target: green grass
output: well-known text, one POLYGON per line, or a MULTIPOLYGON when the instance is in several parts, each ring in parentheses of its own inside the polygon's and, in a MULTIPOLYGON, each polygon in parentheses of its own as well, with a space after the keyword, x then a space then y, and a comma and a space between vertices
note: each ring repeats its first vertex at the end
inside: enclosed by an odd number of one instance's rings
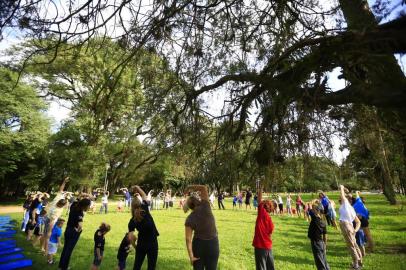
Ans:
MULTIPOLYGON (((368 255, 364 260, 364 269, 391 270, 406 269, 406 219, 405 210, 401 210, 400 206, 389 206, 382 195, 366 195, 367 205, 371 213, 370 228, 376 244, 376 252, 368 255)), ((218 230, 220 245, 219 269, 241 270, 248 269, 255 269, 253 246, 251 245, 253 236, 256 216, 256 211, 232 211, 231 202, 229 198, 226 203, 227 211, 214 210, 218 230)), ((285 217, 272 217, 275 224, 275 230, 273 236, 273 250, 276 269, 287 270, 310 270, 315 268, 307 233, 308 224, 304 219, 285 217)), ((101 269, 115 270, 117 249, 121 240, 127 229, 130 213, 111 213, 106 215, 90 214, 85 215, 84 231, 73 253, 70 266, 74 269, 89 269, 93 259, 93 235, 96 229, 103 220, 111 225, 112 229, 106 236, 106 244, 105 255, 101 269)), ((184 223, 186 216, 179 208, 168 211, 162 210, 152 212, 159 232, 159 255, 157 269, 179 270, 192 268, 189 264, 184 242, 184 223)), ((348 269, 351 259, 341 235, 338 231, 331 228, 328 232, 328 238, 327 259, 332 269, 348 269)), ((49 267, 40 253, 24 240, 23 234, 18 234, 18 244, 24 248, 26 256, 33 259, 34 263, 33 269, 57 269, 57 266, 49 267)), ((127 268, 131 270, 135 252, 131 252, 127 261, 127 268)), ((20 222, 21 214, 10 214, 15 219, 20 222)), ((337 202, 337 194, 329 196, 337 202)), ((110 208, 115 207, 115 203, 110 203, 110 208)), ((306 195, 304 199, 310 199, 310 195, 306 195)))

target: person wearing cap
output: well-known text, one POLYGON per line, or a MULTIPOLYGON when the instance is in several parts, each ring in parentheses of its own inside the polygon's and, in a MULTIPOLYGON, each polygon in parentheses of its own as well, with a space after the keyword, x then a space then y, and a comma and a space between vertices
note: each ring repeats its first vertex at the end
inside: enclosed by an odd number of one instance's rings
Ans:
POLYGON ((192 192, 197 193, 199 197, 195 196, 189 196, 186 201, 183 208, 185 214, 190 208, 193 212, 186 218, 185 225, 185 230, 186 246, 188 253, 190 262, 194 269, 216 270, 219 257, 219 246, 218 235, 214 216, 210 205, 207 187, 203 185, 191 185, 185 190, 185 194, 192 192))
POLYGON ((321 217, 324 210, 323 206, 319 200, 314 200, 311 205, 311 209, 309 209, 308 214, 310 216, 311 220, 308 230, 308 237, 311 241, 311 246, 317 270, 331 270, 327 262, 326 257, 327 233, 326 225, 324 221, 323 221, 321 217))
POLYGON ((258 196, 258 212, 255 227, 255 232, 253 242, 252 244, 255 250, 255 256, 256 270, 274 270, 274 260, 272 252, 272 241, 271 236, 274 229, 274 225, 270 216, 270 214, 273 210, 273 204, 270 200, 266 200, 262 201, 262 189, 263 188, 259 187, 258 196))

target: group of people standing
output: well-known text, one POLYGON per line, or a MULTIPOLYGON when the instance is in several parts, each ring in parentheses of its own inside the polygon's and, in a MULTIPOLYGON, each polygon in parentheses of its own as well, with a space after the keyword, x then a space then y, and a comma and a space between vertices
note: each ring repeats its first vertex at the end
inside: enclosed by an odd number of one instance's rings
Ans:
MULTIPOLYGON (((64 192, 64 187, 69 178, 65 178, 54 200, 48 203, 49 195, 42 193, 38 193, 28 198, 24 205, 26 211, 22 229, 27 232, 27 239, 31 239, 32 235, 39 235, 41 248, 48 254, 48 264, 54 264, 53 257, 61 243, 62 229, 65 223, 61 216, 63 209, 71 202, 69 208, 69 214, 64 235, 64 244, 59 263, 59 269, 68 269, 71 255, 80 237, 83 227, 83 219, 85 212, 89 210, 93 196, 83 193, 72 201, 72 193, 64 192)), ((201 269, 212 270, 217 269, 220 247, 215 219, 212 211, 214 199, 214 192, 209 196, 207 187, 202 185, 191 185, 185 191, 186 199, 182 200, 182 207, 185 213, 192 210, 185 222, 185 231, 186 249, 193 269, 201 269)), ((122 189, 126 199, 126 205, 131 204, 131 217, 128 224, 128 231, 124 236, 118 248, 117 259, 117 270, 125 269, 127 257, 131 249, 135 248, 135 259, 133 269, 141 269, 146 256, 149 270, 155 269, 158 257, 158 238, 159 234, 151 213, 151 192, 147 194, 138 186, 134 186, 132 192, 137 195, 133 197, 128 189, 122 189)), ((361 269, 365 253, 364 245, 367 240, 372 250, 373 244, 368 225, 369 213, 358 191, 354 197, 344 187, 340 186, 339 226, 351 255, 352 259, 352 269, 361 269)), ((336 226, 334 204, 324 193, 320 191, 319 198, 305 204, 298 195, 295 201, 298 212, 303 210, 310 219, 308 234, 317 270, 330 270, 326 257, 327 231, 327 225, 336 226)), ((274 200, 263 200, 262 188, 258 187, 257 192, 254 196, 254 205, 257 209, 257 216, 253 241, 256 270, 275 270, 272 250, 272 235, 274 231, 274 226, 270 213, 283 212, 280 206, 281 196, 274 200)), ((105 243, 105 236, 111 229, 110 225, 103 222, 94 234, 94 257, 91 269, 97 270, 102 262, 105 243)), ((241 201, 245 196, 246 209, 253 195, 248 189, 245 194, 241 193, 233 198, 241 201)), ((288 206, 294 203, 289 193, 287 198, 286 211, 291 214, 288 206)), ((218 201, 225 199, 222 192, 217 195, 218 201)))

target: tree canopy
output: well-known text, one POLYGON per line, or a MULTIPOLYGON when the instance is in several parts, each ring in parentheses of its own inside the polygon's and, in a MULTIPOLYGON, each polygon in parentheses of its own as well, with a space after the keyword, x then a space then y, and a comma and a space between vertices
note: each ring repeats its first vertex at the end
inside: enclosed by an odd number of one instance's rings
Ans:
POLYGON ((119 1, 18 1, 8 0, 1 3, 0 32, 14 31, 27 39, 10 67, 21 70, 38 80, 36 86, 48 95, 72 102, 75 121, 87 146, 100 147, 119 183, 122 168, 138 163, 131 158, 140 144, 151 159, 141 160, 141 165, 156 160, 157 155, 173 154, 179 162, 186 160, 185 155, 197 161, 184 166, 198 167, 194 177, 209 178, 208 183, 216 184, 216 177, 220 178, 223 186, 231 184, 242 175, 244 179, 253 179, 252 170, 271 179, 289 179, 297 177, 303 185, 310 165, 316 163, 325 169, 334 167, 326 162, 313 160, 315 155, 331 157, 334 135, 349 138, 347 145, 358 165, 361 157, 356 154, 361 142, 372 154, 366 164, 373 166, 374 178, 384 190, 385 195, 394 203, 394 178, 404 179, 404 159, 406 155, 406 78, 394 55, 406 53, 406 16, 392 12, 404 8, 403 1, 375 1, 371 7, 364 0, 340 0, 329 3, 315 0, 257 1, 243 0, 119 1), (222 93, 225 97, 220 115, 214 115, 204 104, 210 94, 222 93), (291 162, 298 166, 298 175, 285 178, 281 175, 291 162), (153 146, 147 147, 136 139, 140 134, 149 138, 153 146), (366 111, 376 126, 363 125, 366 111), (403 149, 400 156, 389 151, 393 144, 403 149), (339 90, 334 83, 339 78, 345 85, 339 90), (363 136, 364 131, 372 132, 370 139, 363 136), (332 78, 333 71, 338 71, 338 78, 332 78), (228 169, 220 161, 227 159, 228 169), (183 150, 174 151, 180 144, 183 150))

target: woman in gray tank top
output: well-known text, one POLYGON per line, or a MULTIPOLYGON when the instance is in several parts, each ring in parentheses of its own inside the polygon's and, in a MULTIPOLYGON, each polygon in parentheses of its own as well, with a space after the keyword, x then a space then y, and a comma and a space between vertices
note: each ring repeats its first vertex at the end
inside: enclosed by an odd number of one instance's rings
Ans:
POLYGON ((187 218, 185 222, 185 229, 186 245, 190 261, 193 266, 194 270, 216 270, 219 256, 219 245, 215 220, 210 205, 207 187, 203 185, 192 185, 185 190, 185 194, 192 192, 198 193, 198 196, 189 196, 184 205, 185 214, 190 208, 192 212, 187 218))

